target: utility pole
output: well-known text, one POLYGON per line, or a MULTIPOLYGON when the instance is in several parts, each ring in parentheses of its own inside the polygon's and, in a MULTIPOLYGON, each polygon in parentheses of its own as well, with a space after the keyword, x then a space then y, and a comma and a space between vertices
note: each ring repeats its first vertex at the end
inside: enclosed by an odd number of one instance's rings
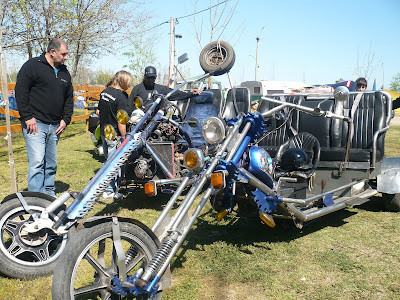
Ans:
MULTIPOLYGON (((13 154, 11 129, 10 118, 9 106, 8 89, 7 77, 6 66, 6 62, 1 44, 2 42, 2 26, 0 26, 0 60, 1 82, 1 90, 5 105, 6 119, 7 132, 6 139, 8 144, 8 148, 11 182, 11 192, 14 193, 18 192, 17 184, 15 167, 15 163, 13 154)), ((0 0, 0 15, 2 15, 2 1, 0 0)))
POLYGON ((260 38, 258 37, 256 37, 257 44, 256 45, 256 56, 255 71, 255 81, 257 81, 257 77, 258 65, 258 56, 259 42, 260 38))
POLYGON ((170 21, 170 51, 169 56, 170 54, 169 61, 169 70, 168 87, 174 88, 175 86, 174 66, 175 56, 175 18, 171 16, 170 21))

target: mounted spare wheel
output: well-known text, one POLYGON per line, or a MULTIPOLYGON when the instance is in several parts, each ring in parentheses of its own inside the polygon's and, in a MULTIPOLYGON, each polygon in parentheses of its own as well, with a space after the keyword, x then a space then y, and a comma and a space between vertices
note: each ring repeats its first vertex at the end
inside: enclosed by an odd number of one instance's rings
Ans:
POLYGON ((214 76, 221 75, 228 72, 233 66, 235 61, 235 53, 232 46, 228 43, 223 41, 214 41, 205 46, 202 50, 199 58, 200 64, 202 68, 206 73, 210 73, 214 76))

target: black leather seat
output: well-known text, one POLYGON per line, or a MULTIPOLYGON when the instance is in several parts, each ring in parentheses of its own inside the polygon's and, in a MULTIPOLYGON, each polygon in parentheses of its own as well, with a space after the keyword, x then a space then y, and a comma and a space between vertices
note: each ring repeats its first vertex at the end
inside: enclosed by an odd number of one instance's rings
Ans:
POLYGON ((242 112, 246 113, 250 111, 250 90, 246 87, 235 87, 228 90, 224 111, 223 109, 222 117, 228 119, 232 118, 236 116, 242 112))
MULTIPOLYGON (((385 98, 381 92, 364 92, 353 117, 354 123, 354 134, 351 143, 351 147, 349 153, 349 162, 371 162, 373 153, 374 134, 386 126, 386 117, 385 98)), ((330 130, 331 143, 330 148, 321 149, 321 161, 344 161, 345 159, 348 134, 348 123, 337 119, 332 119, 331 132, 330 130)), ((348 101, 335 103, 334 113, 341 114, 345 116, 350 116, 351 108, 358 93, 351 93, 348 101)), ((384 133, 378 137, 376 147, 376 161, 382 161, 384 154, 384 133)))
POLYGON ((224 100, 223 94, 221 89, 209 89, 206 91, 210 91, 214 93, 214 104, 218 109, 219 113, 221 113, 223 109, 225 101, 224 100))
MULTIPOLYGON (((272 117, 269 117, 269 120, 265 120, 270 124, 266 129, 269 134, 268 134, 260 141, 259 145, 263 148, 274 158, 279 147, 283 144, 298 131, 299 121, 299 110, 293 109, 288 108, 284 110, 287 112, 281 112, 272 117), (286 115, 288 113, 288 121, 284 123, 286 115), (291 127, 296 131, 292 133, 291 127)), ((269 102, 262 100, 257 110, 261 113, 267 112, 269 110, 279 105, 269 102)), ((301 95, 284 95, 285 102, 300 104, 304 101, 304 97, 301 95)), ((279 96, 267 96, 279 100, 282 98, 279 96)))

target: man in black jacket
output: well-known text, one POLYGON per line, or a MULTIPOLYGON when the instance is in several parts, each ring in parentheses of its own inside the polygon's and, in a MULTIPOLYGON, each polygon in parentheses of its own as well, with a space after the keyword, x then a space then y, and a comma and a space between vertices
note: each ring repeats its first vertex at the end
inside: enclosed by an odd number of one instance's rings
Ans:
POLYGON ((16 99, 25 140, 29 165, 28 176, 28 190, 46 193, 55 196, 55 187, 54 183, 57 166, 57 144, 60 136, 70 122, 73 111, 73 88, 70 74, 64 64, 68 57, 68 49, 66 43, 58 38, 52 38, 49 43, 46 53, 27 61, 18 72, 15 90, 16 99))
MULTIPOLYGON (((128 102, 128 112, 129 114, 136 109, 134 102, 135 97, 140 96, 144 102, 143 105, 146 111, 150 107, 153 101, 151 98, 152 93, 155 89, 159 94, 167 95, 172 89, 166 86, 155 83, 157 75, 156 69, 152 66, 145 67, 145 72, 143 81, 139 84, 133 87, 128 102)), ((193 92, 188 92, 178 91, 168 99, 171 100, 181 100, 190 98, 193 96, 197 96, 201 95, 202 100, 197 99, 204 102, 208 99, 213 97, 213 93, 209 91, 203 92, 194 88, 193 92)))

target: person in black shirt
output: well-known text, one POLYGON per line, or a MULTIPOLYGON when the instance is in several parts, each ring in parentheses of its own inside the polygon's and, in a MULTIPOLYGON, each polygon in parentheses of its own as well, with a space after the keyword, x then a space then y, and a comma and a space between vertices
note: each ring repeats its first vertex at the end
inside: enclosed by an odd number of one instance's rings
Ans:
MULTIPOLYGON (((98 110, 100 121, 101 136, 104 147, 104 153, 106 160, 117 150, 117 140, 111 141, 107 140, 104 135, 104 127, 108 124, 112 125, 116 130, 117 138, 125 138, 126 132, 126 125, 118 123, 117 118, 117 110, 123 110, 127 111, 127 103, 128 95, 126 92, 130 86, 132 79, 132 75, 126 71, 118 71, 106 86, 106 89, 101 92, 98 110)), ((121 194, 117 193, 117 187, 116 183, 117 179, 114 179, 103 194, 103 198, 122 198, 121 194)))
MULTIPOLYGON (((153 101, 154 100, 150 97, 155 89, 159 94, 167 95, 172 89, 166 86, 154 83, 157 77, 157 73, 156 69, 152 66, 147 66, 145 69, 144 77, 143 81, 139 84, 133 87, 129 97, 128 104, 128 112, 130 115, 134 109, 135 111, 134 99, 138 96, 142 98, 144 102, 143 105, 146 111, 150 107, 153 101)), ((170 97, 169 100, 182 100, 190 98, 194 96, 200 97, 205 100, 197 100, 204 103, 208 99, 213 97, 213 93, 209 91, 201 92, 203 91, 195 89, 191 92, 184 92, 179 90, 170 97)))
POLYGON ((68 57, 68 49, 66 43, 58 38, 54 38, 49 41, 46 53, 27 61, 21 68, 18 74, 15 90, 16 100, 20 116, 23 134, 25 139, 29 166, 28 173, 28 190, 41 192, 55 196, 55 178, 57 167, 57 144, 61 135, 69 124, 73 113, 73 87, 70 74, 64 64, 68 57))

